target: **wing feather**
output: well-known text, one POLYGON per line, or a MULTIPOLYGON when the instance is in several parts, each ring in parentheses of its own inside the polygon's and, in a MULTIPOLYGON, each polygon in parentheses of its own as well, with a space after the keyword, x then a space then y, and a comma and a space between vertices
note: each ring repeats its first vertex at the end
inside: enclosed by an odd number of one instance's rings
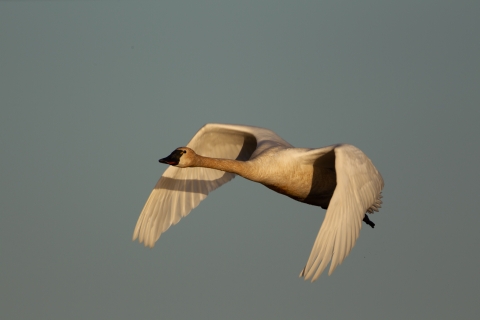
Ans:
MULTIPOLYGON (((234 178, 234 174, 212 169, 196 167, 183 169, 169 166, 152 191, 146 202, 135 227, 133 235, 133 240, 137 239, 146 246, 152 247, 162 234, 172 225, 176 224, 201 202, 211 192, 234 178)), ((289 147, 292 146, 268 129, 247 126, 216 124, 207 124, 199 130, 187 145, 197 153, 203 156, 228 159, 248 160, 257 154, 263 149, 278 145, 289 147)))
MULTIPOLYGON (((381 176, 370 160, 362 151, 351 145, 338 145, 333 146, 335 153, 335 167, 337 179, 337 185, 329 205, 323 222, 314 244, 306 266, 301 275, 313 282, 318 278, 330 262, 329 276, 339 264, 341 264, 354 246, 361 228, 364 215, 369 208, 380 200, 380 194, 384 184, 381 176)), ((319 149, 318 154, 321 156, 325 154, 325 150, 319 149)), ((308 156, 313 157, 315 149, 308 156)))

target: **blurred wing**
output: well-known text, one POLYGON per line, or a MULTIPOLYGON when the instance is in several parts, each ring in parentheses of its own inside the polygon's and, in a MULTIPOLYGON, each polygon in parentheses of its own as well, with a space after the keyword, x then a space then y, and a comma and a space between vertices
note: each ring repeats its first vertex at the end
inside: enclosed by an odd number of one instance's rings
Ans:
MULTIPOLYGON (((162 234, 172 225, 177 223, 202 201, 212 191, 234 178, 234 174, 212 169, 198 167, 194 168, 179 168, 170 166, 164 173, 149 196, 137 222, 133 236, 133 240, 137 239, 146 246, 152 247, 162 234)), ((271 131, 266 129, 246 126, 215 124, 208 124, 201 128, 187 145, 199 155, 217 158, 234 159, 245 161, 251 158, 253 154, 258 152, 258 147, 267 148, 274 145, 291 146, 271 131)))
POLYGON ((380 193, 384 186, 383 179, 370 160, 362 151, 351 145, 337 145, 308 152, 312 155, 316 152, 321 156, 326 154, 325 150, 329 151, 333 148, 335 156, 335 166, 337 181, 337 185, 327 210, 324 221, 318 234, 306 266, 301 275, 313 282, 319 277, 330 261, 329 275, 333 272, 337 265, 341 264, 354 246, 362 226, 362 221, 367 210, 373 205, 377 204, 381 196, 380 193))

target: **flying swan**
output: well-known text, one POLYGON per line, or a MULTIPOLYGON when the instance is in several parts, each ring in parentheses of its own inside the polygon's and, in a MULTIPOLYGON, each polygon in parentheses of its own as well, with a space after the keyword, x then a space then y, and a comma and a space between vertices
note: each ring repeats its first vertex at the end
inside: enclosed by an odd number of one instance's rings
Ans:
POLYGON ((295 148, 270 130, 258 127, 226 124, 207 124, 199 130, 186 147, 177 148, 167 157, 158 161, 170 165, 159 180, 146 202, 137 222, 133 235, 133 240, 137 239, 146 246, 153 247, 160 235, 187 215, 212 191, 239 175, 249 180, 260 183, 272 190, 298 201, 327 209, 326 214, 306 265, 299 275, 314 282, 330 262, 329 275, 347 256, 355 244, 363 221, 373 228, 374 224, 365 213, 372 213, 381 207, 381 194, 384 184, 382 177, 370 160, 361 150, 349 144, 337 144, 317 149, 295 148))

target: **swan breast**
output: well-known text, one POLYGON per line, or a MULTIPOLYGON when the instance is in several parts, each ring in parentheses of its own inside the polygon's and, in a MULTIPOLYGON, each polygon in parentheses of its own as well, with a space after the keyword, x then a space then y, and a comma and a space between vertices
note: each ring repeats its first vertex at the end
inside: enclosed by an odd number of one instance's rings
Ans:
POLYGON ((317 206, 320 206, 326 209, 335 189, 336 183, 336 175, 334 169, 313 166, 298 160, 301 149, 280 149, 266 151, 254 159, 249 161, 254 174, 246 178, 260 183, 264 185, 268 188, 276 192, 287 196, 295 200, 317 206))

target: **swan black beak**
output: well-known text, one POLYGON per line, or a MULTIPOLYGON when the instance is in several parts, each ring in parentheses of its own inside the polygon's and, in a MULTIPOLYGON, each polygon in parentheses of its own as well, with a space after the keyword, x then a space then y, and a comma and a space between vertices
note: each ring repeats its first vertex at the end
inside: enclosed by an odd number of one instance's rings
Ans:
POLYGON ((158 161, 161 163, 163 163, 171 165, 177 165, 178 163, 179 162, 175 162, 170 159, 170 157, 166 157, 166 158, 159 159, 158 161))
POLYGON ((180 158, 183 154, 184 152, 181 150, 175 150, 167 157, 159 159, 159 162, 175 166, 180 162, 180 158))

